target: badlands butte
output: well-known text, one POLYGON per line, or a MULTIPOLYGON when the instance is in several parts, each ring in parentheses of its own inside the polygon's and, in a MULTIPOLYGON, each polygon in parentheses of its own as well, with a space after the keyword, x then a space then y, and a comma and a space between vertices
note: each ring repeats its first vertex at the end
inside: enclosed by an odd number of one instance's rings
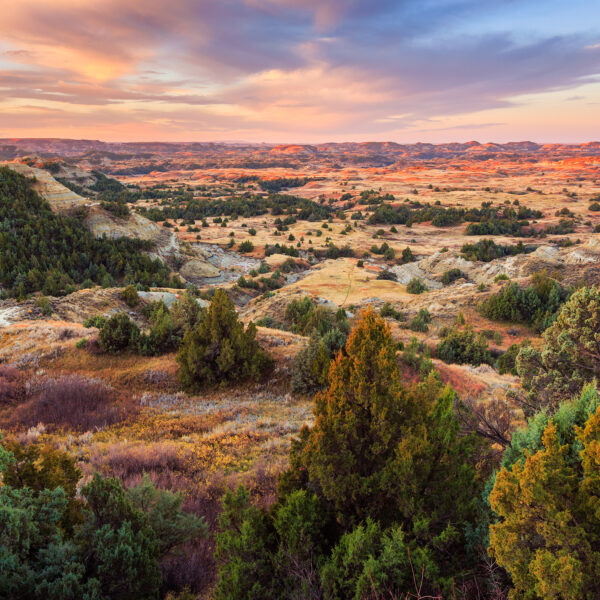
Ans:
MULTIPOLYGON (((47 202, 54 213, 79 220, 97 239, 143 239, 142 251, 168 268, 167 286, 140 285, 133 300, 123 293, 126 277, 41 287, 32 291, 5 283, 0 304, 0 361, 11 374, 0 405, 0 428, 12 434, 40 438, 75 452, 86 476, 94 470, 128 479, 148 471, 160 483, 186 490, 188 504, 202 501, 209 526, 214 526, 220 489, 243 480, 268 505, 277 473, 286 467, 289 445, 304 424, 312 423, 312 395, 294 379, 294 362, 310 342, 309 330, 298 325, 290 308, 303 304, 350 322, 369 306, 389 321, 406 379, 415 382, 431 367, 478 411, 499 403, 510 407, 511 419, 503 434, 525 418, 518 402, 522 384, 504 353, 526 340, 539 348, 543 327, 525 309, 518 318, 506 320, 483 305, 514 283, 521 289, 551 280, 564 292, 600 282, 600 144, 443 144, 347 143, 318 145, 114 143, 84 140, 0 139, 1 166, 27 178, 27 184, 47 202), (186 391, 180 382, 175 351, 104 353, 98 345, 99 321, 124 312, 143 331, 152 330, 151 309, 160 300, 169 308, 186 295, 206 307, 218 288, 226 292, 244 323, 256 323, 259 345, 274 358, 274 367, 263 381, 234 383, 194 392, 186 391), (29 393, 51 379, 77 374, 110 385, 122 417, 88 429, 58 427, 25 416, 29 393), (476 365, 440 356, 439 345, 455 327, 470 328, 492 357, 476 365)), ((210 555, 210 539, 200 542, 191 558, 210 555)))

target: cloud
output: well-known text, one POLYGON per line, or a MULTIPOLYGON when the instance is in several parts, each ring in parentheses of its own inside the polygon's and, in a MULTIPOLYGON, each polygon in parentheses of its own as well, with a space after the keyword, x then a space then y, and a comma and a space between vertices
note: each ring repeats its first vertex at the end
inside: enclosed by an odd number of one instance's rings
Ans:
MULTIPOLYGON (((31 119, 34 106, 58 110, 51 121, 41 108, 37 127, 46 131, 73 113, 82 129, 127 123, 140 132, 146 122, 148 131, 174 135, 219 131, 270 139, 275 135, 310 135, 323 140, 337 135, 378 136, 420 126, 424 122, 483 111, 506 111, 499 122, 510 123, 509 112, 535 95, 576 88, 600 73, 598 33, 585 29, 564 36, 549 28, 519 37, 513 0, 199 0, 53 0, 24 0, 8 4, 0 21, 0 98, 14 110, 26 106, 31 119), (78 118, 87 114, 88 125, 78 118)), ((522 9, 542 7, 538 0, 523 0, 522 9)), ((0 125, 13 131, 17 124, 4 117, 0 125)))

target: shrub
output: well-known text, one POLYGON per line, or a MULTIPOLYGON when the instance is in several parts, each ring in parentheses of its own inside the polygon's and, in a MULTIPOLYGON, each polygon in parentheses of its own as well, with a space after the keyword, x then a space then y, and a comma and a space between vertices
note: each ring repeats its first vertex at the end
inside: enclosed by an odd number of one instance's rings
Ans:
POLYGON ((416 332, 427 332, 429 328, 428 325, 431 321, 431 317, 429 311, 426 309, 420 309, 416 317, 413 318, 409 324, 409 329, 416 332))
POLYGON ((382 269, 378 274, 376 278, 376 279, 381 280, 393 281, 397 281, 397 275, 392 271, 388 269, 382 269))
POLYGON ((36 299, 35 306, 41 311, 43 315, 48 316, 52 315, 53 310, 51 304, 49 300, 46 296, 41 296, 36 299))
POLYGON ((282 265, 280 266, 280 270, 285 273, 296 271, 300 268, 301 268, 299 264, 295 260, 290 257, 290 258, 286 259, 282 265))
POLYGON ((572 291, 562 286, 543 272, 532 275, 532 284, 523 290, 515 283, 511 283, 503 287, 498 293, 491 296, 480 305, 480 311, 485 317, 499 321, 507 321, 532 325, 535 330, 539 332, 544 331, 554 320, 559 309, 569 296, 572 291))
POLYGON ((465 276, 461 270, 457 268, 452 268, 452 269, 445 271, 442 276, 441 281, 444 285, 448 285, 460 278, 465 278, 465 276))
MULTIPOLYGON (((442 391, 434 377, 430 378, 420 387, 404 388, 396 356, 396 345, 385 322, 369 310, 363 313, 348 339, 344 354, 340 353, 330 368, 328 391, 317 395, 315 405, 315 424, 312 430, 305 430, 290 453, 290 469, 282 479, 280 489, 283 494, 294 489, 316 490, 325 503, 329 505, 342 533, 349 532, 369 518, 387 527, 402 523, 408 536, 416 535, 420 540, 419 545, 431 547, 426 540, 434 538, 460 554, 459 537, 438 535, 450 524, 464 521, 470 510, 470 491, 474 483, 473 471, 463 462, 471 442, 460 436, 452 405, 454 395, 450 390, 442 391)), ((437 545, 438 567, 447 573, 460 564, 460 557, 452 551, 448 554, 437 545)), ((355 570, 350 567, 345 577, 356 577, 355 570)))
POLYGON ((293 367, 292 390, 298 393, 309 394, 321 389, 326 383, 330 362, 337 352, 344 346, 349 328, 349 324, 345 311, 341 308, 336 312, 327 307, 315 305, 309 296, 291 301, 286 308, 285 318, 290 324, 290 329, 301 334, 310 336, 309 344, 295 356, 293 367))
POLYGON ((140 333, 138 326, 134 323, 126 313, 120 313, 108 319, 102 327, 99 333, 98 340, 99 344, 103 351, 112 354, 118 354, 125 351, 136 349, 140 333))
POLYGON ((130 307, 133 308, 139 304, 140 300, 136 287, 132 285, 127 285, 122 291, 120 295, 121 299, 130 307))
POLYGON ((473 261, 479 261, 488 262, 504 256, 510 256, 533 251, 534 247, 525 247, 522 242, 512 246, 504 246, 496 244, 493 240, 488 239, 484 239, 472 244, 464 244, 461 249, 461 253, 466 260, 473 261))
POLYGON ((510 575, 514 585, 513 597, 593 600, 600 597, 600 583, 595 569, 600 559, 600 548, 598 544, 598 513, 592 509, 598 503, 598 440, 600 436, 600 412, 598 394, 595 387, 588 386, 575 401, 562 404, 554 419, 542 412, 529 422, 527 429, 515 434, 512 446, 505 452, 503 467, 495 478, 488 499, 496 517, 490 529, 490 551, 492 556, 510 575))
POLYGON ((429 375, 434 369, 434 367, 430 357, 430 353, 429 349, 425 344, 420 342, 416 337, 412 337, 410 341, 402 350, 402 362, 416 371, 420 376, 425 377, 429 375))
POLYGON ((217 290, 203 319, 196 328, 187 332, 184 337, 177 358, 180 369, 180 379, 185 387, 195 389, 231 381, 241 381, 249 379, 258 380, 272 365, 272 359, 260 348, 256 339, 256 328, 251 322, 245 330, 243 323, 239 320, 232 301, 228 298, 224 290, 217 290))
POLYGON ((315 304, 313 300, 308 296, 293 300, 286 306, 285 317, 286 321, 290 324, 290 329, 294 332, 302 335, 309 336, 315 332, 321 337, 333 329, 338 328, 347 333, 349 327, 345 311, 334 312, 331 308, 315 304))
POLYGON ((255 228, 250 228, 248 231, 249 235, 254 236, 258 233, 257 232, 255 228))
POLYGON ((411 263, 409 262, 414 262, 416 259, 410 247, 406 247, 402 252, 401 259, 402 264, 411 263))
POLYGON ((107 320, 104 316, 97 315, 93 317, 90 317, 84 321, 83 326, 87 328, 92 328, 92 327, 100 329, 104 326, 107 320))
POLYGON ((179 336, 182 337, 188 331, 196 327, 202 317, 202 309, 194 294, 187 290, 185 293, 172 304, 170 310, 173 327, 179 336))
POLYGON ((600 211, 600 203, 596 202, 594 202, 589 206, 588 210, 591 211, 595 212, 600 211))
POLYGON ((396 356, 396 346, 385 322, 369 310, 362 314, 359 323, 349 337, 345 349, 331 365, 328 389, 315 398, 315 423, 313 429, 304 428, 290 451, 290 469, 279 479, 279 498, 270 511, 251 504, 248 492, 242 488, 225 495, 217 542, 217 555, 221 562, 215 600, 239 599, 324 598, 331 600, 358 600, 369 597, 404 597, 414 583, 412 568, 423 569, 426 582, 420 585, 424 595, 451 597, 453 579, 463 572, 465 531, 473 514, 474 471, 466 462, 471 446, 470 438, 462 436, 452 406, 454 395, 450 390, 443 391, 434 376, 421 385, 404 389, 396 356))
MULTIPOLYGON (((330 259, 334 259, 348 257, 353 257, 355 253, 353 249, 349 245, 345 245, 341 247, 336 246, 335 244, 331 242, 324 253, 324 257, 330 259)), ((319 255, 323 254, 322 252, 319 252, 319 255)))
POLYGON ((554 323, 543 333, 543 348, 539 351, 532 347, 523 347, 517 358, 517 369, 523 385, 529 393, 530 403, 536 406, 555 406, 557 402, 571 397, 579 392, 585 384, 600 376, 600 355, 597 342, 597 333, 600 329, 600 290, 595 287, 578 289, 563 306, 554 323))
MULTIPOLYGON (((500 374, 507 374, 518 375, 516 364, 516 360, 522 346, 521 344, 511 344, 503 354, 498 359, 498 370, 500 374)), ((529 345, 526 340, 522 345, 529 345)))
POLYGON ((258 281, 251 279, 247 279, 243 276, 240 276, 239 280, 238 278, 237 284, 240 288, 249 289, 256 289, 256 290, 260 289, 260 285, 258 281))
POLYGON ((493 359, 488 349, 488 345, 485 338, 482 334, 476 335, 472 327, 468 325, 463 329, 456 327, 451 328, 446 334, 436 348, 436 356, 447 363, 470 364, 477 366, 483 363, 489 364, 493 364, 493 359))
POLYGON ((344 535, 333 549, 331 555, 322 568, 323 591, 326 598, 334 600, 373 598, 402 598, 411 596, 405 592, 413 586, 412 571, 421 574, 427 579, 438 572, 429 550, 412 549, 401 527, 393 527, 388 530, 383 531, 377 522, 367 519, 367 521, 344 535))
POLYGON ((25 385, 21 378, 20 374, 17 368, 9 365, 0 364, 0 407, 6 404, 11 404, 21 399, 25 396, 25 385))
POLYGON ((254 249, 254 245, 251 241, 247 240, 246 240, 242 242, 241 242, 238 247, 239 252, 244 253, 248 253, 253 251, 254 249))
POLYGON ((176 349, 185 330, 175 328, 170 311, 164 303, 160 302, 150 317, 151 327, 149 333, 140 333, 137 343, 137 350, 140 354, 148 356, 156 356, 176 349))
POLYGON ((259 264, 258 273, 261 274, 265 274, 270 272, 271 268, 268 264, 269 263, 261 262, 260 266, 259 264))
POLYGON ((327 379, 331 358, 329 351, 322 339, 315 332, 311 337, 308 345, 297 354, 293 361, 292 392, 303 394, 312 394, 321 389, 327 384, 327 379))
POLYGON ((380 310, 380 316, 384 318, 392 318, 398 321, 404 321, 406 318, 404 314, 400 311, 396 310, 389 302, 386 302, 380 310))
POLYGON ((420 294, 428 290, 422 279, 418 278, 412 278, 408 283, 406 287, 406 292, 413 294, 420 294))

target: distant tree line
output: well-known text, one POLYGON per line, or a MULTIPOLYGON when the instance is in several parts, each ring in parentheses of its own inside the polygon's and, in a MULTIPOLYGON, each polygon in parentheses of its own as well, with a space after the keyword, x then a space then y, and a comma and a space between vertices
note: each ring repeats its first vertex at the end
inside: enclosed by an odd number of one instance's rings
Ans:
POLYGON ((167 219, 199 220, 209 217, 251 217, 270 213, 274 216, 285 215, 293 215, 297 220, 319 221, 330 217, 332 212, 330 208, 307 199, 285 194, 272 194, 266 197, 235 197, 228 199, 213 199, 209 200, 196 198, 189 199, 186 203, 180 203, 170 206, 146 208, 141 208, 137 211, 155 221, 161 221, 167 219))

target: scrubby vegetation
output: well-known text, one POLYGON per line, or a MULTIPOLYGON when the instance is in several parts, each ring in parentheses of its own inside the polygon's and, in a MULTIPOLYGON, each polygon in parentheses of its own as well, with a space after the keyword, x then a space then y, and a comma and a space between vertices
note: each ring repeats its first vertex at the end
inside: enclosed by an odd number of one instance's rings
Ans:
POLYGON ((491 296, 481 304, 480 311, 485 317, 499 321, 508 321, 516 323, 522 323, 532 326, 535 331, 542 332, 555 320, 559 309, 568 298, 573 291, 569 288, 563 287, 560 283, 548 276, 545 271, 532 275, 531 285, 523 289, 517 283, 510 283, 506 285, 497 293, 491 296))
POLYGON ((384 304, 380 310, 380 316, 384 318, 392 318, 398 321, 404 321, 406 318, 402 312, 397 310, 389 302, 384 304))
POLYGON ((466 278, 460 269, 456 268, 453 268, 444 272, 440 281, 445 285, 453 284, 452 283, 461 278, 466 278))
POLYGON ((106 352, 113 354, 118 354, 129 350, 134 351, 137 347, 140 332, 139 328, 126 313, 119 313, 106 321, 103 325, 99 333, 98 340, 100 347, 106 352))
POLYGON ((445 362, 462 364, 467 363, 477 366, 483 363, 489 364, 493 364, 493 360, 488 348, 488 343, 483 334, 476 334, 471 326, 467 325, 462 328, 455 326, 446 331, 436 349, 436 356, 445 362))
POLYGON ((326 385, 331 361, 340 349, 344 347, 349 330, 349 323, 344 309, 334 311, 330 308, 316 305, 308 296, 291 302, 286 307, 285 318, 292 331, 311 337, 309 343, 294 359, 293 368, 292 387, 293 391, 305 394, 314 393, 326 385))
POLYGON ((406 292, 413 294, 420 294, 424 292, 428 289, 422 279, 414 277, 410 280, 406 286, 406 292))
POLYGON ((409 329, 416 332, 427 332, 429 329, 429 324, 432 320, 429 311, 424 308, 419 310, 416 316, 412 319, 408 325, 409 329))
POLYGON ((467 463, 472 438, 460 438, 452 412, 452 391, 442 389, 434 378, 415 388, 403 388, 388 327, 371 312, 366 312, 350 335, 345 355, 339 354, 329 374, 329 389, 315 399, 316 426, 304 430, 290 454, 291 468, 280 480, 280 501, 268 512, 250 506, 244 490, 225 496, 222 522, 223 532, 218 538, 218 553, 222 560, 216 598, 230 598, 234 589, 238 598, 324 597, 329 598, 362 598, 364 593, 404 593, 412 583, 411 562, 419 573, 423 568, 428 590, 451 589, 451 581, 464 567, 464 539, 457 524, 470 521, 473 507, 469 498, 476 488, 473 468, 467 463), (418 506, 409 499, 420 498, 418 506))
POLYGON ((512 246, 504 246, 496 244, 493 240, 488 239, 484 239, 472 244, 464 244, 461 249, 461 253, 466 260, 488 262, 506 256, 512 256, 533 251, 534 247, 525 246, 522 242, 512 246))
POLYGON ((490 203, 482 203, 481 208, 468 209, 452 207, 444 207, 438 204, 429 204, 412 201, 396 207, 386 203, 381 203, 368 218, 368 224, 400 224, 409 225, 430 221, 433 226, 444 227, 455 225, 464 222, 470 222, 466 230, 466 235, 522 235, 527 236, 536 234, 532 229, 527 229, 528 223, 527 219, 540 219, 544 215, 539 211, 530 209, 526 207, 494 206, 490 203))
POLYGON ((516 359, 517 371, 521 378, 524 387, 529 393, 529 404, 531 411, 546 406, 554 406, 560 400, 569 398, 580 391, 585 384, 592 381, 600 376, 600 355, 597 342, 597 333, 600 328, 600 291, 595 287, 578 289, 563 306, 555 321, 543 334, 543 347, 540 351, 531 346, 526 346, 521 349, 516 359))
POLYGON ((235 197, 228 199, 213 199, 209 200, 194 198, 190 198, 186 203, 174 202, 169 206, 137 209, 143 215, 154 221, 163 221, 167 219, 200 220, 211 217, 248 217, 269 214, 273 216, 287 215, 298 220, 305 220, 313 222, 328 218, 332 210, 328 207, 303 198, 284 194, 271 194, 265 197, 261 196, 245 197, 235 197))
POLYGON ((505 453, 501 469, 496 477, 489 498, 495 519, 490 528, 490 553, 509 574, 514 586, 512 597, 578 599, 591 600, 600 596, 600 584, 596 571, 600 553, 597 536, 598 516, 593 507, 598 503, 598 440, 600 436, 600 414, 598 392, 588 385, 577 399, 562 404, 552 418, 544 411, 532 419, 527 428, 515 434, 511 448, 505 453))

